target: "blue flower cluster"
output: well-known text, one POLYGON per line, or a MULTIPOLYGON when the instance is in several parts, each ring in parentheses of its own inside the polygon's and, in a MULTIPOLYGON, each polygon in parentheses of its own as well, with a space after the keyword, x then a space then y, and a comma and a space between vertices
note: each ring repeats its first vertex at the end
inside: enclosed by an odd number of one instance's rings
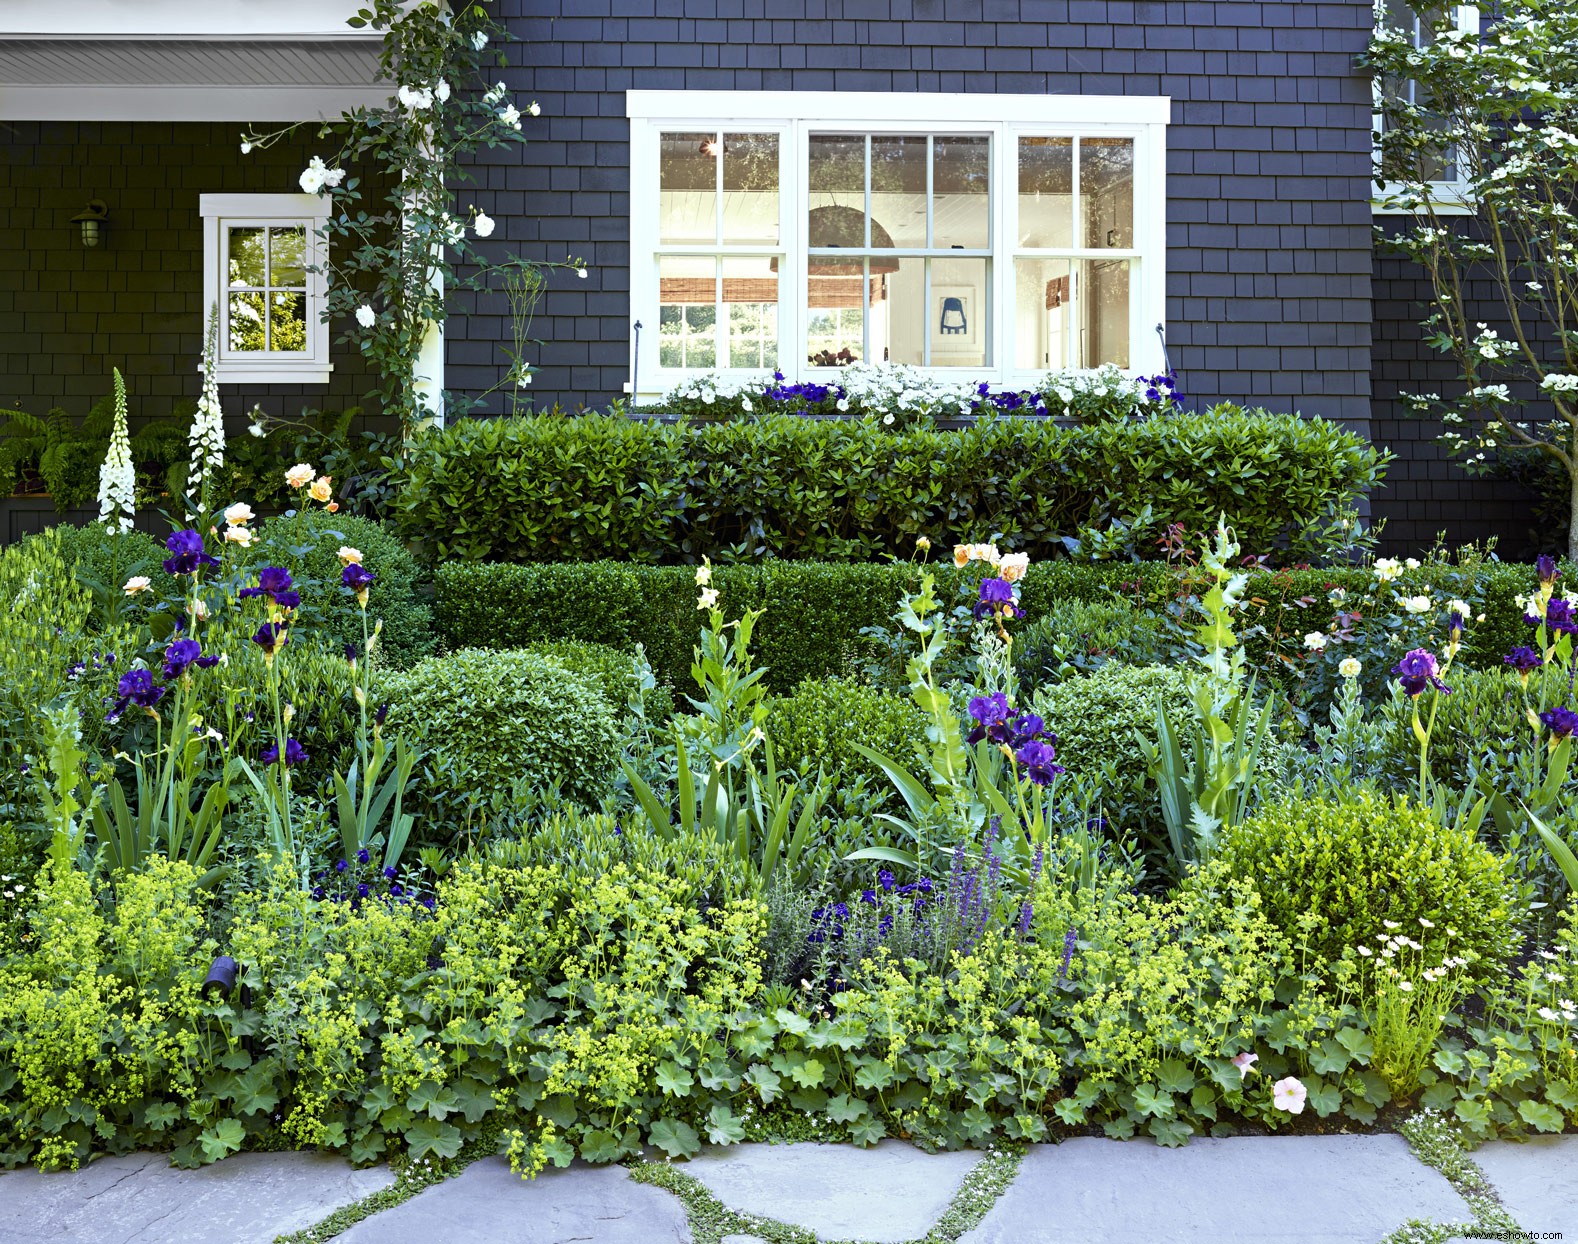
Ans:
POLYGON ((331 868, 313 875, 311 896, 315 901, 347 904, 352 912, 359 911, 363 903, 378 903, 388 909, 407 908, 415 915, 429 914, 436 909, 436 899, 430 895, 422 895, 399 882, 397 870, 393 867, 378 868, 374 863, 370 851, 364 847, 350 860, 339 858, 331 868))

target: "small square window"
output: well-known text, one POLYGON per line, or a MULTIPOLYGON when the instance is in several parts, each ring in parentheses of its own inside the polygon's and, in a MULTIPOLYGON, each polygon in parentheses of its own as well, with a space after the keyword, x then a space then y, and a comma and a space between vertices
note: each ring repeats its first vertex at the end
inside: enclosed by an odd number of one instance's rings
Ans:
POLYGON ((201 213, 204 223, 204 319, 215 305, 220 315, 218 381, 225 383, 327 383, 330 375, 328 328, 322 316, 326 285, 319 253, 323 243, 320 233, 329 210, 328 199, 313 195, 224 195, 201 195, 201 213))

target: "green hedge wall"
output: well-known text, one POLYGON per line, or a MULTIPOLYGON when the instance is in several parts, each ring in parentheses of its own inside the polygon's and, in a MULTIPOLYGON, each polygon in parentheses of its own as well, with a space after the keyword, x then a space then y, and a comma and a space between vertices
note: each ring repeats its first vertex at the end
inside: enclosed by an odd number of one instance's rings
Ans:
MULTIPOLYGON (((585 640, 626 649, 640 642, 659 676, 682 694, 692 689, 691 652, 700 628, 693 569, 603 561, 577 564, 445 563, 437 573, 435 621, 447 645, 510 647, 551 639, 585 640)), ((713 583, 728 618, 749 607, 767 610, 754 635, 754 651, 772 689, 788 694, 802 679, 847 673, 861 649, 861 628, 888 625, 901 595, 919 582, 921 568, 915 565, 772 561, 714 567, 713 583)), ((1043 615, 1055 599, 1103 600, 1115 590, 1138 602, 1158 603, 1175 597, 1178 572, 1159 564, 1061 562, 1036 563, 1021 585, 1021 602, 1029 619, 1043 615)), ((1252 573, 1247 593, 1260 624, 1296 637, 1330 618, 1324 595, 1334 585, 1358 592, 1373 580, 1367 569, 1342 568, 1252 573), (1296 602, 1313 597, 1318 600, 1309 616, 1296 602)), ((1486 621, 1472 628, 1462 661, 1479 666, 1497 665, 1511 646, 1529 641, 1516 598, 1537 586, 1532 566, 1491 563, 1481 569, 1477 586, 1486 621)), ((942 600, 950 605, 965 574, 978 581, 982 570, 958 571, 949 563, 934 567, 942 600)), ((1439 596, 1462 593, 1446 569, 1419 572, 1439 596)), ((1251 638, 1251 653, 1263 654, 1267 640, 1251 638)))
POLYGON ((1003 535, 1010 546, 1043 557, 1060 550, 1059 538, 1150 507, 1156 519, 1206 531, 1226 511, 1247 551, 1283 550, 1285 561, 1305 560, 1318 550, 1311 529, 1338 504, 1351 503, 1380 480, 1385 462, 1371 444, 1327 421, 1222 408, 1214 412, 1064 428, 1049 420, 993 419, 956 432, 917 426, 893 431, 871 422, 778 417, 742 422, 657 424, 606 415, 458 421, 424 435, 402 480, 395 516, 407 535, 424 542, 438 558, 546 562, 609 557, 649 564, 772 557, 867 562, 889 552, 906 557, 921 534, 942 545, 1003 535))

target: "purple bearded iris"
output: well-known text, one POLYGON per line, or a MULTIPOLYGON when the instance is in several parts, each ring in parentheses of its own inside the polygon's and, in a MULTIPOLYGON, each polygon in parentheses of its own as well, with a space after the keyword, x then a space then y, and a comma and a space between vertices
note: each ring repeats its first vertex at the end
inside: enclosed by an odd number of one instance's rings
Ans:
POLYGON ((283 622, 264 622, 251 639, 262 648, 266 657, 271 660, 288 640, 288 625, 283 622))
POLYGON ((988 578, 983 580, 980 586, 980 599, 973 609, 975 617, 980 618, 989 613, 999 614, 1012 618, 1018 616, 1018 610, 1014 604, 1012 583, 1000 578, 988 578))
MULTIPOLYGON (((1571 603, 1565 599, 1553 598, 1548 603, 1546 609, 1545 623, 1553 632, 1571 635, 1578 635, 1578 618, 1571 603)), ((1537 618, 1533 624, 1538 625, 1537 618)))
POLYGON ((1540 721, 1550 729, 1555 738, 1564 739, 1578 732, 1578 712, 1563 707, 1559 707, 1540 714, 1540 721))
POLYGON ((195 528, 175 531, 166 541, 166 547, 173 555, 162 563, 164 570, 171 575, 195 574, 199 568, 206 566, 219 566, 219 561, 206 552, 201 534, 195 528))
POLYGON ((968 711, 977 724, 965 741, 972 744, 988 738, 992 743, 1008 743, 1012 736, 1008 721, 1010 709, 1006 694, 999 692, 989 697, 975 697, 969 702, 968 711))
POLYGON ((1513 647, 1509 654, 1503 658, 1503 662, 1517 673, 1522 678, 1526 679, 1530 673, 1544 663, 1540 654, 1526 646, 1513 647))
POLYGON ((1536 568, 1540 583, 1543 587, 1548 587, 1554 584, 1560 576, 1555 559, 1548 555, 1542 555, 1536 559, 1536 568))
POLYGON ((121 677, 117 685, 118 697, 109 716, 116 719, 130 704, 151 710, 158 704, 165 694, 167 689, 154 683, 152 672, 145 669, 134 669, 121 677))
MULTIPOLYGON (((300 764, 307 760, 307 754, 298 741, 293 738, 287 738, 285 745, 284 758, 284 763, 288 766, 300 764)), ((270 765, 278 763, 280 759, 279 748, 277 744, 263 751, 260 757, 262 763, 270 765)))
POLYGON ((166 680, 173 680, 181 676, 193 664, 199 668, 210 668, 218 663, 218 656, 203 656, 198 641, 188 638, 184 638, 176 641, 167 648, 163 674, 166 680))
POLYGON ((1010 727, 1011 737, 1008 741, 1010 746, 1017 748, 1040 738, 1045 730, 1045 722, 1040 716, 1033 713, 1023 713, 1012 722, 1010 727))
POLYGON ((1016 752, 1015 757, 1019 763, 1025 766, 1027 774, 1036 785, 1043 786, 1050 785, 1057 775, 1065 772, 1063 767, 1055 763, 1055 749, 1047 743, 1032 740, 1026 743, 1016 752))
POLYGON ((240 589, 238 596, 243 598, 266 596, 276 605, 285 609, 293 609, 299 606, 300 602, 299 594, 292 590, 292 578, 285 569, 277 567, 265 567, 259 573, 259 582, 257 586, 240 589))
POLYGON ((1450 694, 1451 689, 1439 678, 1440 670, 1436 657, 1425 649, 1415 649, 1406 654, 1392 670, 1398 677, 1405 692, 1411 697, 1417 697, 1429 686, 1433 686, 1439 691, 1450 694))
POLYGON ((364 594, 377 576, 366 570, 361 564, 353 562, 344 566, 342 573, 342 585, 360 595, 364 594))

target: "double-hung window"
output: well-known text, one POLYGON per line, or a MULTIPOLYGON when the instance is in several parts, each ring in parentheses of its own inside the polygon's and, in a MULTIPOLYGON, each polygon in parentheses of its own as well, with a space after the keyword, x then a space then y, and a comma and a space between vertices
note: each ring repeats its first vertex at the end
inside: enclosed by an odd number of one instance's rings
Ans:
MULTIPOLYGON (((1375 21, 1403 32, 1418 49, 1431 44, 1440 18, 1450 15, 1454 29, 1466 36, 1479 36, 1481 13, 1478 4, 1441 4, 1417 9, 1407 0, 1376 0, 1375 21)), ((1373 115, 1375 182, 1372 209, 1379 214, 1405 213, 1414 210, 1393 199, 1404 189, 1400 183, 1385 180, 1380 143, 1385 131, 1385 109, 1389 102, 1417 105, 1428 105, 1420 84, 1412 80, 1384 79, 1378 76, 1372 84, 1374 103, 1373 115)), ((1466 179, 1454 151, 1450 148, 1420 156, 1428 163, 1421 170, 1436 215, 1468 215, 1474 210, 1467 198, 1466 179)))
POLYGON ((219 309, 218 380, 225 383, 327 383, 331 374, 328 327, 322 316, 326 284, 319 252, 322 242, 319 235, 329 210, 326 197, 301 194, 204 194, 199 200, 204 226, 204 328, 211 306, 219 309))
POLYGON ((1169 103, 1162 98, 708 92, 630 92, 633 385, 647 398, 700 371, 781 372, 791 379, 827 379, 853 361, 901 363, 998 383, 1026 382, 1050 370, 1113 363, 1134 371, 1160 371, 1165 275, 1164 146, 1169 103))

